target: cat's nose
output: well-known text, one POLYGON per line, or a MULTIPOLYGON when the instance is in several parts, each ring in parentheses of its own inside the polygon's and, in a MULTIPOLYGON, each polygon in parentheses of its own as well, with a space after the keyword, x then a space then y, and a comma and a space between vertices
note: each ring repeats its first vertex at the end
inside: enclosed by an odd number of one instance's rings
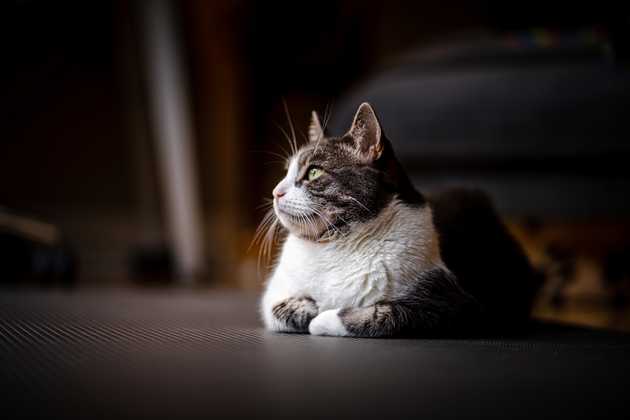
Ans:
POLYGON ((275 188, 273 191, 273 195, 277 200, 285 195, 286 195, 286 191, 280 188, 275 188))

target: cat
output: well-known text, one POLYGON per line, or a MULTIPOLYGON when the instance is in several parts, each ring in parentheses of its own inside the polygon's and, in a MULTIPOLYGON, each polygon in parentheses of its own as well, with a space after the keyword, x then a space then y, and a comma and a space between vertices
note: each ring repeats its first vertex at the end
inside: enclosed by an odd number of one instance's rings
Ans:
POLYGON ((397 159, 372 106, 365 102, 359 106, 348 133, 340 137, 330 137, 325 131, 316 112, 312 113, 307 143, 294 151, 288 162, 286 175, 273 190, 273 216, 287 232, 276 265, 265 287, 260 306, 263 323, 271 331, 333 336, 386 337, 404 334, 440 334, 494 326, 516 325, 527 319, 536 287, 535 272, 517 242, 510 236, 485 195, 477 190, 450 190, 433 197, 425 196, 416 190, 397 159))

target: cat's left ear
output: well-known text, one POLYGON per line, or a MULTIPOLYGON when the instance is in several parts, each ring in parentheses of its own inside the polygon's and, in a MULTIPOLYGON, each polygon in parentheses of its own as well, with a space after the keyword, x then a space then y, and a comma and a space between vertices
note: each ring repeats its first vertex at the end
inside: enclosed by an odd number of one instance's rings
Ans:
POLYGON ((312 111, 310 125, 309 123, 308 135, 309 141, 313 142, 317 142, 321 140, 325 135, 324 130, 320 122, 319 116, 316 111, 312 111))
POLYGON ((354 140, 357 151, 362 157, 368 161, 375 161, 382 155, 384 147, 383 146, 382 132, 380 124, 373 109, 370 104, 365 102, 360 105, 354 117, 352 125, 348 133, 354 140))

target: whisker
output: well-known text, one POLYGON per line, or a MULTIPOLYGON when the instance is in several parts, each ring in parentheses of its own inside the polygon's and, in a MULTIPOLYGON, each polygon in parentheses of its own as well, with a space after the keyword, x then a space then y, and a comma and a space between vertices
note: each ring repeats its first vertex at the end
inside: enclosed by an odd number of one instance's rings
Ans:
POLYGON ((284 109, 289 125, 293 140, 294 144, 295 151, 297 152, 298 148, 296 134, 294 126, 288 107, 286 100, 283 98, 282 100, 284 109))
POLYGON ((317 141, 314 148, 313 154, 315 154, 317 151, 320 143, 324 136, 324 130, 322 127, 322 129, 318 136, 317 141))
MULTIPOLYGON (((313 222, 310 226, 311 226, 315 229, 317 228, 316 223, 311 213, 313 213, 319 217, 323 221, 325 226, 326 232, 320 239, 325 239, 334 237, 334 235, 341 235, 341 231, 326 217, 316 204, 312 204, 308 207, 300 205, 296 205, 296 203, 290 202, 286 203, 293 211, 297 212, 299 216, 304 216, 313 222), (333 233, 331 235, 331 229, 333 233)), ((342 221, 346 222, 342 218, 342 221)))
POLYGON ((280 149, 284 155, 283 156, 284 159, 289 160, 292 154, 285 149, 281 144, 277 144, 277 145, 280 149))
POLYGON ((286 160, 271 160, 263 163, 263 165, 267 166, 272 165, 279 164, 286 165, 286 160))
MULTIPOLYGON (((347 220, 342 217, 338 215, 337 214, 337 218, 342 221, 345 225, 347 225, 349 224, 347 220)), ((322 210, 321 206, 313 205, 313 210, 315 210, 319 208, 319 210, 322 210)), ((342 233, 339 229, 339 228, 333 225, 339 234, 341 235, 342 233)), ((327 218, 326 220, 329 222, 330 222, 327 218)), ((322 217, 324 217, 323 214, 322 217)))
POLYGON ((262 227, 261 225, 261 230, 255 234, 255 236, 250 245, 248 249, 248 253, 254 245, 258 243, 259 243, 261 247, 264 241, 264 236, 263 231, 264 233, 272 223, 273 222, 272 220, 268 220, 262 227))
POLYGON ((322 128, 317 140, 313 153, 316 153, 322 139, 323 139, 325 131, 331 115, 332 111, 332 106, 330 102, 328 105, 327 103, 324 113, 324 119, 322 128))
POLYGON ((324 221, 325 232, 322 236, 321 234, 318 240, 329 239, 327 238, 332 237, 330 233, 330 228, 333 227, 331 223, 324 217, 316 212, 316 213, 320 218, 320 219, 324 221))
POLYGON ((297 153, 297 149, 288 133, 286 131, 280 124, 275 123, 278 128, 282 133, 289 144, 291 151, 291 155, 293 155, 297 153))
POLYGON ((265 213, 262 219, 257 228, 253 239, 248 249, 248 252, 253 245, 257 243, 261 238, 261 234, 265 229, 275 218, 275 214, 272 208, 265 213))
POLYGON ((372 211, 359 201, 353 197, 351 196, 345 196, 343 197, 352 200, 358 204, 364 209, 370 213, 371 215, 372 213, 372 211))
POLYGON ((277 157, 281 159, 287 159, 287 156, 281 154, 276 152, 264 150, 250 150, 250 153, 262 153, 277 157))
POLYGON ((308 225, 312 230, 314 234, 316 233, 317 229, 317 228, 316 224, 314 220, 309 214, 305 213, 304 212, 304 216, 306 220, 308 225))
MULTIPOLYGON (((310 209, 315 213, 326 223, 326 225, 327 235, 331 228, 333 230, 335 234, 341 234, 341 231, 335 226, 330 221, 323 213, 316 208, 316 206, 314 206, 310 209)), ((330 237, 332 238, 332 234, 330 237)))
POLYGON ((263 260, 269 262, 274 241, 273 240, 277 229, 278 221, 275 217, 268 227, 262 241, 258 256, 257 265, 257 269, 259 276, 260 274, 263 260))
POLYGON ((307 136, 304 132, 303 130, 299 130, 299 133, 306 144, 307 142, 308 144, 309 140, 307 136))
POLYGON ((271 221, 273 217, 271 214, 271 210, 268 210, 263 218, 260 223, 255 232, 254 240, 257 240, 258 238, 257 236, 264 230, 271 221))
POLYGON ((332 114, 332 112, 333 104, 331 100, 326 106, 324 113, 324 118, 322 130, 325 131, 326 129, 332 114))
POLYGON ((256 210, 265 209, 263 208, 269 207, 273 205, 273 200, 271 199, 266 199, 264 203, 261 204, 256 207, 256 210))

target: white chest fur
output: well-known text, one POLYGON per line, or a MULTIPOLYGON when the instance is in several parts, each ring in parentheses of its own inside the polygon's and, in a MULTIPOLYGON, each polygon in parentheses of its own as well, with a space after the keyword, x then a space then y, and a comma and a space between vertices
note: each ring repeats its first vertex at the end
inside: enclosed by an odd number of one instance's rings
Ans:
POLYGON ((307 241, 291 235, 285 241, 277 267, 268 284, 263 301, 263 317, 267 323, 271 306, 284 298, 292 296, 310 296, 315 300, 321 311, 346 307, 362 307, 371 305, 386 296, 393 297, 402 294, 408 285, 416 279, 419 273, 442 263, 440 259, 438 241, 433 225, 431 211, 427 206, 416 208, 394 201, 377 217, 341 239, 325 243, 307 241))

